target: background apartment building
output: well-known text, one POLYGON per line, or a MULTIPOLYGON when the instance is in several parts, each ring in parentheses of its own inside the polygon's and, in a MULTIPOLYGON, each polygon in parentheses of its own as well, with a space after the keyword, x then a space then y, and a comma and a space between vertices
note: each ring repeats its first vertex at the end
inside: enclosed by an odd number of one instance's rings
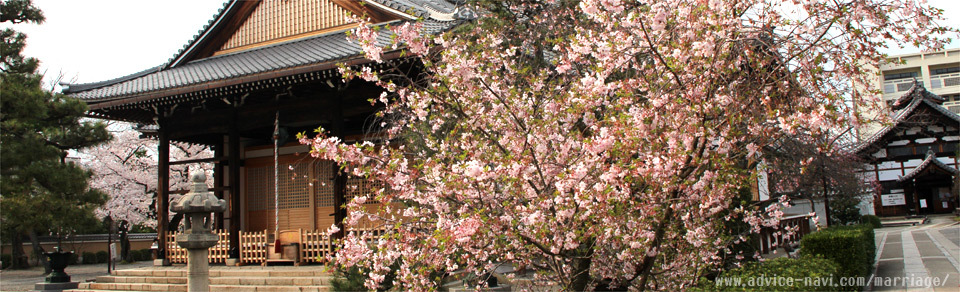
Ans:
POLYGON ((902 96, 913 84, 914 79, 922 81, 925 88, 932 93, 936 94, 945 99, 943 106, 955 113, 960 113, 960 47, 936 52, 918 53, 891 56, 888 62, 880 64, 879 69, 881 73, 877 80, 878 83, 876 87, 882 89, 884 101, 889 105, 902 96))

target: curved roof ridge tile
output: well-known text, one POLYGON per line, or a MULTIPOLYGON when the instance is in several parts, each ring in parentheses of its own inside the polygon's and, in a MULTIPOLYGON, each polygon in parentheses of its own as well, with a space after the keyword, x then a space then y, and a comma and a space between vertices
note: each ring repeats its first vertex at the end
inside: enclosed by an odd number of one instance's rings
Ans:
POLYGON ((903 182, 912 179, 918 175, 924 170, 932 165, 937 167, 945 171, 954 175, 960 175, 960 170, 957 169, 945 164, 937 159, 938 158, 932 150, 928 150, 927 154, 923 162, 917 166, 907 174, 900 177, 896 182, 903 182))
POLYGON ((858 146, 854 148, 854 153, 859 153, 878 141, 884 136, 901 124, 921 104, 925 104, 934 110, 943 114, 949 118, 960 123, 960 115, 956 114, 940 105, 938 100, 942 102, 943 98, 926 90, 918 81, 909 91, 898 99, 897 103, 904 103, 893 116, 893 123, 882 128, 867 139, 863 140, 858 146), (908 103, 905 97, 912 97, 908 103))

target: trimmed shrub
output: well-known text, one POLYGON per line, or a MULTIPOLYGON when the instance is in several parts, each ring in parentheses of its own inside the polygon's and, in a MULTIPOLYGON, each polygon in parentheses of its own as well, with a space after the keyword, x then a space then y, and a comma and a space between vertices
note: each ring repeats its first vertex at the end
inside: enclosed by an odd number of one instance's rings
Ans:
POLYGON ((96 258, 96 263, 107 263, 109 260, 109 254, 106 252, 108 251, 98 251, 95 256, 96 258))
MULTIPOLYGON (((857 225, 853 226, 841 226, 833 227, 817 232, 806 235, 801 241, 801 255, 821 257, 835 262, 839 269, 838 277, 861 277, 866 279, 872 271, 876 252, 875 248, 873 227, 867 225, 857 225)), ((844 286, 842 290, 859 290, 861 286, 844 286)))
MULTIPOLYGON (((334 291, 368 291, 368 289, 363 285, 367 278, 367 271, 363 271, 358 266, 354 266, 345 270, 339 267, 334 273, 335 277, 330 282, 334 291)), ((387 291, 393 288, 393 282, 396 276, 396 271, 400 268, 399 261, 396 261, 390 268, 390 272, 385 276, 384 280, 380 283, 380 287, 375 291, 387 291)))
POLYGON ((68 261, 68 265, 74 265, 79 264, 79 254, 75 252, 74 252, 70 254, 68 261))
POLYGON ((139 250, 131 250, 133 249, 129 250, 129 259, 132 261, 140 261, 141 256, 142 257, 139 250))
POLYGON ((860 218, 862 218, 862 223, 865 224, 871 225, 874 229, 883 227, 879 217, 874 215, 864 215, 860 218))
POLYGON ((95 253, 91 252, 83 252, 82 255, 82 264, 96 264, 97 262, 97 257, 95 253))
POLYGON ((153 251, 152 250, 148 248, 149 249, 141 249, 139 250, 141 258, 137 260, 145 261, 149 261, 152 260, 153 255, 153 251))
POLYGON ((336 276, 330 281, 331 287, 334 291, 365 291, 369 290, 364 286, 364 282, 366 279, 366 275, 357 267, 355 266, 344 270, 342 269, 336 269, 334 275, 336 276))
POLYGON ((12 256, 9 254, 0 254, 0 262, 2 262, 2 265, 0 265, 0 269, 5 269, 11 265, 12 260, 12 256))
POLYGON ((741 267, 721 273, 715 282, 706 281, 701 283, 700 287, 695 290, 704 291, 836 291, 837 287, 833 286, 839 282, 836 276, 839 270, 835 262, 826 259, 807 256, 796 259, 790 258, 778 258, 762 262, 755 262, 747 263, 741 267))
POLYGON ((838 196, 830 200, 831 218, 832 224, 847 225, 857 224, 861 222, 861 216, 859 206, 858 207, 860 200, 853 196, 838 196))

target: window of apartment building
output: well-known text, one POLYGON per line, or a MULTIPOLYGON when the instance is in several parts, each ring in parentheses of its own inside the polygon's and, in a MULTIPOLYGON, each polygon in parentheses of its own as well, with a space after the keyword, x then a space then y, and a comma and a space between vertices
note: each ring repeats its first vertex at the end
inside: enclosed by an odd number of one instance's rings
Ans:
POLYGON ((915 72, 907 72, 903 73, 884 74, 884 80, 894 80, 899 79, 914 78, 918 76, 919 75, 915 72))
POLYGON ((960 74, 956 74, 960 71, 960 66, 955 66, 953 67, 940 68, 931 70, 931 80, 930 78, 931 87, 935 89, 943 87, 960 85, 960 74))
POLYGON ((956 66, 954 67, 950 67, 944 68, 934 69, 931 71, 931 75, 934 75, 947 74, 960 72, 960 66, 956 66))
POLYGON ((883 91, 886 94, 900 92, 908 90, 913 86, 913 83, 905 79, 912 79, 918 76, 917 72, 906 72, 902 73, 894 73, 884 74, 884 78, 883 91))

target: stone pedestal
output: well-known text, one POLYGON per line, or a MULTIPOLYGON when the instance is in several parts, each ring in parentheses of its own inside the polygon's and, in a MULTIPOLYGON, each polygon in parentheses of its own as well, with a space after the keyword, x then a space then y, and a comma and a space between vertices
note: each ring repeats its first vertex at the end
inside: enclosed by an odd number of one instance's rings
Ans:
POLYGON ((187 249, 188 259, 187 287, 189 292, 208 292, 210 283, 209 278, 208 248, 217 244, 219 238, 216 234, 212 233, 210 216, 212 212, 223 212, 226 206, 224 200, 216 198, 208 189, 205 183, 206 177, 201 173, 195 173, 191 175, 193 183, 192 191, 179 198, 171 207, 172 211, 184 214, 183 233, 176 235, 176 242, 181 247, 187 249))
POLYGON ((208 249, 204 248, 205 249, 188 249, 187 253, 188 255, 188 264, 187 279, 188 291, 199 292, 208 292, 210 283, 209 278, 208 249))
POLYGON ((49 283, 43 282, 41 283, 36 283, 34 287, 35 291, 48 292, 60 292, 65 290, 76 289, 79 287, 79 282, 71 282, 53 283, 49 283))

